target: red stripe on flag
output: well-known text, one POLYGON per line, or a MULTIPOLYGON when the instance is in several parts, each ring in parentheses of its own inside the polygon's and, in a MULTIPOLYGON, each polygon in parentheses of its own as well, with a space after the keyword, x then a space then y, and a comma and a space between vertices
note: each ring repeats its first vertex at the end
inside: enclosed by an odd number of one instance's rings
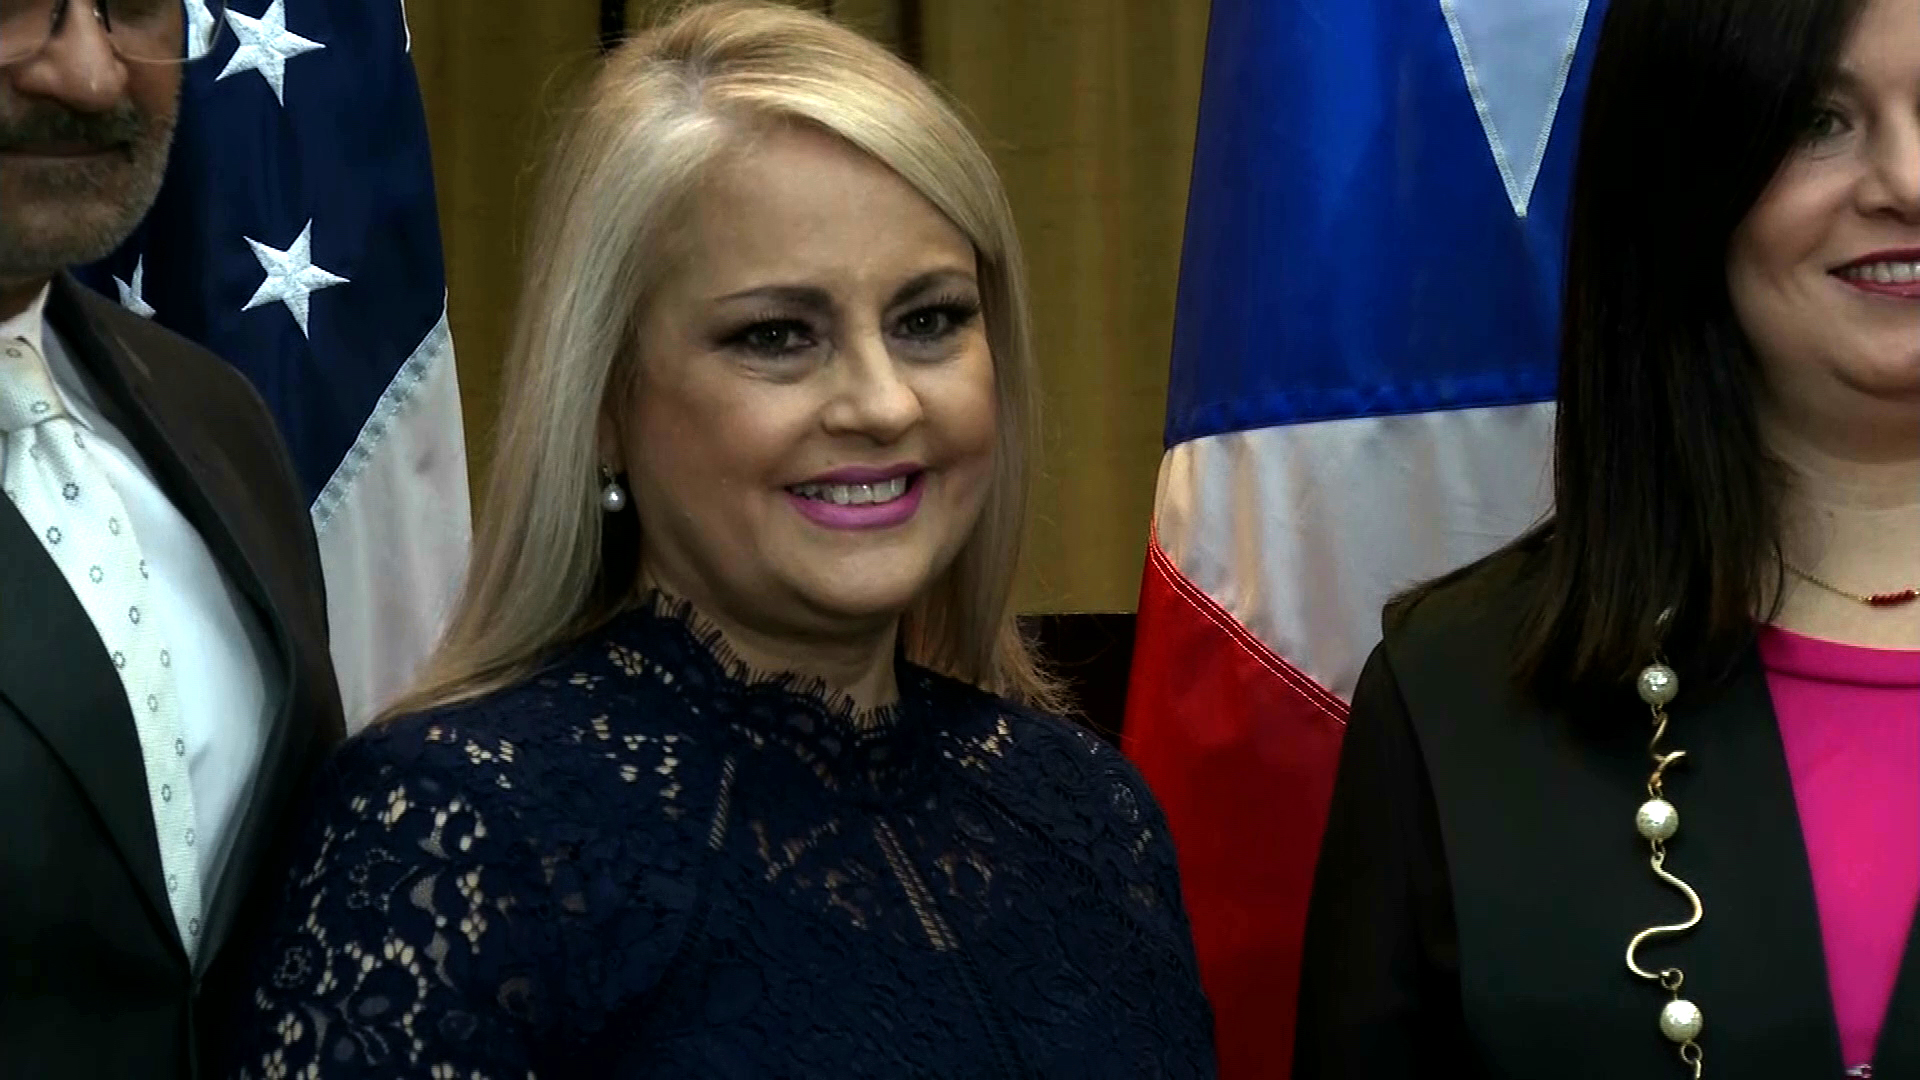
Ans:
POLYGON ((1346 705, 1273 652, 1175 568, 1153 539, 1142 587, 1125 722, 1125 745, 1162 806, 1177 848, 1183 889, 1206 991, 1214 1008, 1221 1080, 1284 1078, 1290 1073, 1300 956, 1310 891, 1345 724, 1346 705))

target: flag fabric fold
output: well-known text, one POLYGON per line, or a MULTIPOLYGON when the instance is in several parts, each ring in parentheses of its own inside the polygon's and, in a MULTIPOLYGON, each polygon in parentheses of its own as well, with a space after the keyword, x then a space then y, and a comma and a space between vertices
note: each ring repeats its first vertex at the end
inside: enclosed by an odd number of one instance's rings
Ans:
MULTIPOLYGON (((97 290, 211 349, 247 375, 279 423, 309 494, 326 577, 333 652, 350 725, 360 726, 402 688, 434 641, 465 566, 470 531, 467 470, 428 138, 402 0, 230 0, 212 53, 186 68, 172 160, 156 207, 120 251, 79 275, 97 290)), ((185 0, 191 25, 213 19, 204 0, 185 0)))
POLYGON ((1547 511, 1560 271, 1575 129, 1601 5, 1575 0, 1213 0, 1179 289, 1166 433, 1128 700, 1124 743, 1165 808, 1176 843, 1204 981, 1215 1009, 1222 1075, 1229 1080, 1289 1075, 1300 949, 1315 862, 1350 697, 1365 657, 1380 636, 1379 608, 1393 592, 1498 548, 1547 511))

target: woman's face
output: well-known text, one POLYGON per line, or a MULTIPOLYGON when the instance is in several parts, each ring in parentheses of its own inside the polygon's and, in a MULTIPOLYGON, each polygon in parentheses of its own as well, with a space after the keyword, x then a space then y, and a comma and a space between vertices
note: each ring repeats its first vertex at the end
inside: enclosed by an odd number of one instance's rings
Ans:
POLYGON ((1913 430, 1920 421, 1920 0, 1869 0, 1842 56, 1839 77, 1811 127, 1736 232, 1729 254, 1729 285, 1735 310, 1763 365, 1771 408, 1796 427, 1829 441, 1858 439, 1875 430, 1913 430))
POLYGON ((984 327, 974 251, 967 237, 898 175, 849 145, 816 130, 776 129, 726 161, 702 184, 676 247, 677 261, 640 315, 634 379, 608 419, 643 531, 643 568, 654 581, 728 623, 773 636, 837 637, 886 629, 952 562, 974 528, 989 489, 996 435, 994 367, 984 327))

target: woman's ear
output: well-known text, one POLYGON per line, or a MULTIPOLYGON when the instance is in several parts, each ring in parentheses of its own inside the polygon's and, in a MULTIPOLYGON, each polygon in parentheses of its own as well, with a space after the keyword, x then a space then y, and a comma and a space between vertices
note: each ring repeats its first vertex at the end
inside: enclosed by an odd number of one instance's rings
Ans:
POLYGON ((619 374, 620 368, 616 367, 614 375, 610 378, 600 407, 596 424, 596 444, 597 464, 608 468, 617 474, 626 472, 624 426, 621 419, 626 411, 629 381, 619 374))
POLYGON ((619 435, 617 423, 603 410, 597 427, 596 444, 596 464, 615 473, 626 472, 625 465, 624 445, 619 435))

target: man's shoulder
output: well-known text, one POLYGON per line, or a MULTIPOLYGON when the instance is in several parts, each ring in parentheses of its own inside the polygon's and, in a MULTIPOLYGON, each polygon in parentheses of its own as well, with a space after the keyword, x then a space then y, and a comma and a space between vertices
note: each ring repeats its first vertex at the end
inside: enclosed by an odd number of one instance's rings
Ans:
POLYGON ((250 383, 233 367, 209 349, 150 318, 142 317, 84 286, 69 280, 64 288, 75 309, 103 339, 106 347, 123 349, 155 379, 190 381, 196 391, 243 395, 264 410, 250 383))
POLYGON ((49 304, 49 318, 56 329, 70 336, 79 331, 93 337, 93 345, 107 354, 91 363, 116 367, 130 394, 160 421, 162 437, 173 443, 185 435, 205 453, 224 459, 250 487, 285 488, 288 498, 297 498, 298 480, 287 444, 275 417, 251 381, 235 367, 205 347, 159 323, 136 314, 70 278, 56 283, 57 304, 49 304))

